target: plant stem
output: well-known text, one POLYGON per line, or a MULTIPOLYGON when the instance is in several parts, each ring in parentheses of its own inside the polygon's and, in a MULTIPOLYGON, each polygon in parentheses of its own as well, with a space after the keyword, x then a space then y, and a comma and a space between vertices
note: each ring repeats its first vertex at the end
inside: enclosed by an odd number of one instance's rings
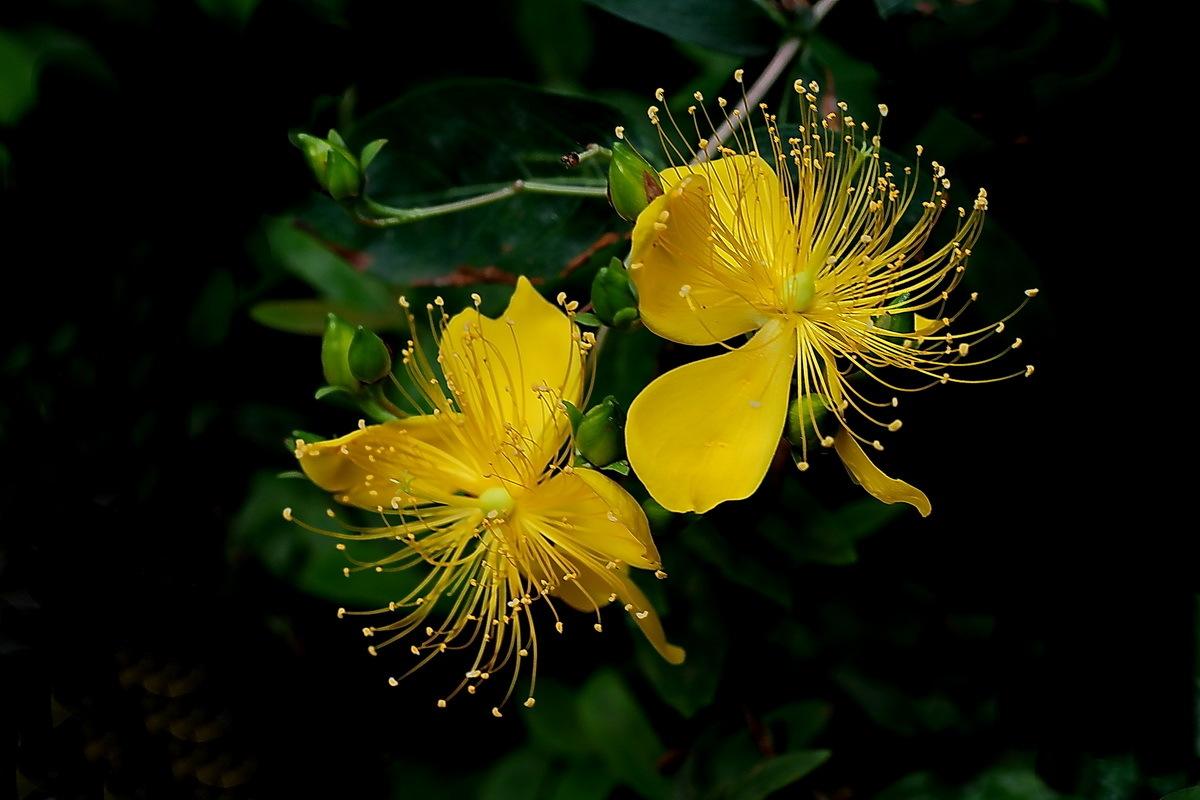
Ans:
POLYGON ((355 215, 361 223, 375 227, 390 227, 485 206, 524 193, 569 197, 602 198, 607 196, 606 186, 593 185, 563 184, 545 181, 534 181, 519 179, 492 191, 463 199, 431 206, 410 208, 398 208, 381 204, 364 197, 355 211, 355 215))
MULTIPOLYGON (((738 107, 742 112, 736 116, 732 115, 716 130, 704 152, 703 160, 710 159, 716 154, 717 150, 743 119, 749 118, 751 110, 757 106, 770 88, 795 56, 801 44, 801 38, 793 37, 783 42, 758 78, 751 86, 738 107)), ((836 4, 839 0, 819 0, 811 6, 810 25, 814 29, 836 4)), ((692 161, 693 165, 702 160, 698 154, 692 161)))

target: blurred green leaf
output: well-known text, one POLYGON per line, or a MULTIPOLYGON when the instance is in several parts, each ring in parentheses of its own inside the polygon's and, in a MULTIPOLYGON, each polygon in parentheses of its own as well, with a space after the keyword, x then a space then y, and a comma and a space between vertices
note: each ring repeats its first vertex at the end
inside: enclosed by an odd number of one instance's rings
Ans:
POLYGON ((68 64, 77 71, 98 78, 111 78, 108 68, 88 43, 79 37, 56 28, 44 27, 18 33, 0 28, 0 126, 13 125, 21 119, 37 100, 39 72, 49 63, 68 64))
POLYGON ((591 30, 585 15, 581 0, 518 0, 516 12, 517 31, 526 49, 536 62, 544 82, 551 86, 563 88, 574 86, 588 64, 592 48, 591 30))
POLYGON ((376 278, 357 270, 325 244, 287 219, 277 218, 268 223, 266 229, 267 240, 275 257, 291 271, 318 291, 324 298, 361 311, 376 312, 393 312, 397 297, 376 278))
POLYGON ((1163 797, 1162 800, 1200 800, 1200 785, 1173 792, 1163 797))
POLYGON ((37 95, 37 63, 34 52, 22 41, 8 31, 0 30, 0 125, 11 125, 17 122, 33 104, 37 95))
POLYGON ((332 539, 308 531, 281 518, 284 507, 292 508, 294 518, 319 527, 336 528, 324 512, 334 504, 326 493, 306 481, 280 479, 273 470, 254 474, 246 501, 232 523, 230 538, 231 556, 250 555, 258 559, 271 573, 302 591, 349 607, 376 608, 407 593, 417 580, 417 570, 394 573, 360 572, 344 577, 348 554, 362 560, 377 558, 388 552, 388 544, 369 542, 351 543, 345 553, 336 550, 332 539))
POLYGON ((1108 5, 1106 0, 1070 0, 1076 4, 1089 9, 1102 16, 1108 16, 1108 5))
POLYGON ((640 324, 624 330, 609 329, 606 334, 596 366, 594 395, 603 397, 611 394, 627 408, 634 398, 658 374, 657 355, 664 341, 640 324))
POLYGON ((931 772, 918 772, 906 776, 876 795, 874 800, 954 800, 951 791, 939 782, 931 772))
POLYGON ((827 703, 815 700, 806 700, 780 706, 765 715, 763 721, 774 730, 778 729, 782 734, 779 744, 784 749, 791 750, 808 745, 825 727, 831 715, 831 706, 827 703))
POLYGON ((961 727, 965 723, 961 712, 946 696, 938 693, 917 697, 896 687, 877 681, 849 668, 842 668, 833 673, 834 680, 862 709, 877 725, 900 734, 910 736, 925 732, 939 732, 961 727))
POLYGON ((664 623, 669 639, 687 650, 688 658, 680 665, 668 665, 640 633, 636 637, 636 655, 638 666, 662 699, 687 719, 714 701, 726 658, 728 635, 716 598, 719 594, 712 585, 707 570, 681 552, 671 559, 672 576, 663 586, 670 589, 672 597, 679 597, 686 613, 665 616, 664 623))
POLYGON ((524 800, 538 796, 539 790, 548 775, 549 764, 539 753, 527 748, 522 748, 505 756, 493 766, 486 776, 478 796, 479 800, 524 800))
POLYGON ((320 336, 324 330, 327 314, 334 313, 354 326, 361 325, 377 331, 407 330, 407 322, 399 310, 383 312, 364 310, 346 304, 314 299, 276 300, 260 302, 250 309, 250 315, 257 322, 267 327, 286 332, 320 336))
POLYGON ((722 52, 745 56, 764 54, 776 46, 782 33, 767 14, 752 0, 706 0, 702 4, 688 0, 656 0, 650 3, 643 0, 586 0, 591 4, 635 24, 660 32, 672 38, 704 46, 722 52))
POLYGON ((1137 796, 1141 777, 1137 761, 1131 753, 1127 755, 1092 759, 1085 763, 1078 793, 1091 800, 1128 800, 1137 796))
POLYGON ((803 62, 810 74, 817 79, 829 96, 847 102, 851 115, 874 122, 878 102, 877 87, 879 75, 874 66, 852 55, 829 38, 818 33, 811 37, 803 62))
POLYGON ((788 577, 773 568, 773 564, 760 558, 758 553, 739 546, 723 531, 709 519, 703 518, 688 526, 681 534, 681 540, 693 553, 717 569, 725 579, 761 595, 786 608, 791 606, 791 596, 788 577))
POLYGON ((1047 786, 1031 767, 1023 764, 998 766, 988 770, 967 786, 961 795, 961 800, 1057 800, 1062 796, 1047 786))
POLYGON ((880 16, 885 19, 896 14, 910 13, 914 11, 917 4, 918 0, 875 0, 875 6, 880 16))
POLYGON ((591 751, 587 739, 579 734, 582 729, 579 710, 574 692, 551 678, 539 677, 537 684, 537 705, 522 716, 530 735, 531 742, 544 753, 574 759, 585 756, 591 751))
MULTIPOLYGON (((373 199, 398 207, 415 207, 456 199, 520 179, 562 180, 603 179, 603 169, 591 160, 566 174, 560 156, 592 143, 609 141, 619 116, 613 108, 593 100, 549 92, 506 81, 475 79, 426 84, 362 119, 346 132, 353 149, 381 137, 392 142, 377 155, 367 173, 368 191, 373 199)), ((323 240, 346 252, 352 252, 366 272, 393 285, 465 286, 504 280, 506 272, 554 281, 579 259, 586 259, 596 243, 624 227, 603 199, 526 195, 463 212, 384 229, 366 227, 354 221, 344 208, 325 197, 317 197, 303 216, 323 240)))
POLYGON ((247 24, 261 0, 196 0, 197 5, 210 16, 230 23, 240 28, 247 24))
POLYGON ((662 798, 668 794, 668 784, 655 765, 664 750, 657 734, 625 683, 615 671, 605 669, 595 674, 582 688, 578 697, 580 719, 584 733, 588 736, 595 751, 615 778, 648 798, 662 798))
POLYGON ((762 800, 772 793, 795 783, 825 762, 830 756, 829 750, 817 750, 782 754, 765 760, 756 765, 728 792, 727 796, 736 800, 762 800))
POLYGON ((228 334, 237 300, 236 287, 232 276, 228 270, 217 270, 212 272, 196 300, 189 322, 189 336, 194 343, 202 347, 211 347, 223 341, 228 334))
POLYGON ((615 781, 605 771, 604 766, 591 760, 573 761, 563 768, 555 770, 555 775, 548 781, 549 791, 544 795, 550 800, 607 800, 615 786, 615 781))
POLYGON ((784 496, 786 513, 769 515, 760 525, 761 534, 782 551, 788 553, 795 561, 837 565, 851 564, 857 560, 856 542, 881 529, 905 511, 905 506, 884 504, 869 496, 862 497, 833 510, 823 509, 811 495, 799 486, 784 496))

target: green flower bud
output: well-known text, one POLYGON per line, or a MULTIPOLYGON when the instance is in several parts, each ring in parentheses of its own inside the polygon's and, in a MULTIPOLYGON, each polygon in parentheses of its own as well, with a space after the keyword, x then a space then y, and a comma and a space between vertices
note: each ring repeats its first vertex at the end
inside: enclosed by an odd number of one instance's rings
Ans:
POLYGON ((608 179, 608 194, 610 202, 617 214, 627 221, 633 221, 652 200, 663 194, 662 184, 656 171, 633 147, 623 140, 619 140, 612 145, 608 179))
POLYGON ((600 268, 593 281, 591 289, 591 296, 594 312, 599 319, 607 325, 614 327, 626 327, 638 318, 637 300, 634 288, 620 259, 613 258, 609 265, 600 268))
POLYGON ((576 446, 582 456, 597 467, 603 467, 625 458, 624 437, 625 414, 620 405, 611 395, 587 411, 580 422, 576 432, 576 446))
POLYGON ((322 341, 321 359, 325 380, 329 386, 341 388, 356 393, 361 385, 351 370, 349 362, 349 351, 356 331, 354 327, 333 313, 329 313, 322 341))
POLYGON ((348 360, 350 371, 357 380, 370 384, 377 382, 391 372, 391 357, 385 344, 378 335, 359 325, 352 338, 348 352, 348 360))
POLYGON ((359 161, 350 152, 342 139, 335 130, 330 130, 327 140, 306 134, 297 134, 295 138, 296 144, 302 150, 318 184, 335 199, 339 200, 357 195, 361 192, 363 179, 359 161))
POLYGON ((813 424, 814 419, 819 426, 828 413, 828 409, 820 395, 808 394, 802 397, 792 401, 789 406, 787 415, 786 436, 791 444, 799 447, 806 438, 810 445, 819 438, 813 424))

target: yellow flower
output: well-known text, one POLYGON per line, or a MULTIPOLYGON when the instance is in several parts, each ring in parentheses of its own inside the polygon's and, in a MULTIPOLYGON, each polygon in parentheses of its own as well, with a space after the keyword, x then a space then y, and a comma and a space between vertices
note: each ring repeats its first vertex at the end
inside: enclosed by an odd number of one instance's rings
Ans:
POLYGON ((571 429, 562 401, 579 404, 585 395, 586 358, 595 341, 521 277, 505 314, 494 321, 473 308, 449 318, 440 299, 427 307, 431 327, 440 332, 436 366, 424 353, 411 312, 409 318, 413 338, 402 351, 403 365, 420 391, 412 400, 425 414, 360 429, 337 440, 297 444, 296 455, 306 475, 340 502, 379 514, 382 525, 321 532, 349 541, 395 540, 396 550, 375 562, 354 561, 345 571, 396 571, 424 565, 428 570, 414 590, 379 609, 338 613, 364 615, 374 620, 362 632, 373 640, 369 653, 405 638, 416 661, 407 674, 445 653, 458 653, 466 664, 462 681, 437 704, 443 706, 463 689, 472 694, 488 679, 511 670, 493 714, 499 716, 524 670, 529 669, 528 707, 533 705, 538 649, 534 607, 540 600, 564 630, 555 600, 595 615, 594 629, 601 630, 600 607, 619 599, 664 659, 679 664, 685 652, 669 643, 647 599, 627 575, 631 566, 665 575, 642 508, 620 486, 596 470, 571 467, 571 429))
POLYGON ((898 401, 894 395, 871 399, 871 388, 905 393, 948 382, 974 383, 1032 374, 1032 365, 998 378, 957 377, 961 369, 992 363, 1004 352, 976 358, 974 347, 1004 330, 1004 321, 976 329, 950 330, 975 295, 952 311, 948 306, 982 226, 988 196, 981 188, 970 210, 959 207, 953 233, 942 245, 933 242, 934 227, 948 206, 946 169, 932 161, 928 192, 919 197, 921 147, 915 167, 895 168, 881 157, 880 137, 848 114, 844 102, 825 116, 818 109, 817 85, 795 82, 802 118, 790 133, 782 133, 776 117, 762 104, 763 127, 756 131, 740 108, 726 113, 727 100, 717 100, 725 121, 725 145, 703 105, 689 107, 696 153, 668 110, 665 126, 655 105, 648 111, 674 167, 660 173, 665 193, 651 202, 636 220, 629 263, 643 322, 658 335, 686 345, 713 345, 746 333, 750 340, 730 352, 684 365, 656 379, 634 401, 628 413, 627 446, 629 461, 656 500, 669 510, 703 512, 726 500, 746 498, 759 486, 778 447, 794 385, 803 416, 795 462, 803 472, 814 444, 834 448, 854 479, 883 502, 907 502, 927 516, 931 505, 922 491, 877 469, 863 448, 884 449, 873 429, 899 430, 900 419, 888 418, 898 401))

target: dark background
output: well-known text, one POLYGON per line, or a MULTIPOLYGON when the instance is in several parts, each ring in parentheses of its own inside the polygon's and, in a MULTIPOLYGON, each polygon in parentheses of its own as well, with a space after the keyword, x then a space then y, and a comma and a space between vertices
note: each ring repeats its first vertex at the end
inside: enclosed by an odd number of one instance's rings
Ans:
MULTIPOLYGON (((4 742, 0 797, 550 796, 560 774, 596 769, 599 795, 633 796, 636 788, 614 756, 565 722, 557 746, 519 712, 494 721, 483 702, 435 712, 436 674, 390 690, 353 631, 335 622, 332 602, 270 567, 255 538, 279 510, 255 511, 253 485, 292 465, 282 442, 293 428, 348 428, 350 417, 309 399, 320 380, 316 341, 263 327, 248 314, 257 302, 312 294, 266 243, 263 220, 311 204, 312 180, 286 134, 332 126, 427 83, 457 76, 500 77, 604 98, 635 114, 657 86, 718 91, 728 58, 575 3, 393 4, 358 2, 56 2, 5 6, 0 29, 40 55, 32 99, 0 121, 5 297, 0 445, 6 458, 0 559, 1 691, 15 728, 4 742)), ((1125 8, 1084 2, 916 3, 884 17, 871 2, 841 0, 814 36, 815 61, 847 93, 889 103, 888 144, 899 151, 922 139, 963 186, 987 184, 993 207, 978 260, 1005 288, 1036 280, 1043 294, 1014 327, 1039 370, 1032 380, 935 392, 913 399, 887 466, 928 490, 936 511, 927 521, 905 512, 851 547, 854 564, 815 557, 785 574, 783 603, 747 589, 768 552, 754 532, 798 478, 786 470, 770 477, 758 499, 709 514, 715 549, 683 545, 692 528, 677 519, 657 532, 672 577, 700 571, 706 609, 669 594, 668 631, 703 617, 723 638, 717 685, 687 718, 640 671, 633 636, 570 639, 547 648, 542 676, 563 687, 562 705, 598 666, 611 665, 659 739, 652 761, 681 796, 707 796, 713 779, 687 777, 694 763, 737 743, 764 758, 792 747, 770 713, 791 701, 811 700, 824 723, 803 747, 832 750, 830 760, 780 796, 865 799, 905 779, 895 798, 1151 798, 1196 781, 1195 548, 1157 500, 1168 484, 1135 453, 1159 428, 1146 415, 1144 366, 1121 350, 1124 196, 1139 191, 1118 165, 1142 149, 1127 127, 1125 8)), ((806 484, 830 506, 859 497, 833 469, 806 484)), ((729 61, 756 76, 780 35, 770 31, 759 52, 729 61)), ((389 146, 420 154, 429 129, 396 131, 389 146)), ((477 131, 481 152, 506 121, 477 131)), ((692 356, 666 347, 661 364, 692 356)))

